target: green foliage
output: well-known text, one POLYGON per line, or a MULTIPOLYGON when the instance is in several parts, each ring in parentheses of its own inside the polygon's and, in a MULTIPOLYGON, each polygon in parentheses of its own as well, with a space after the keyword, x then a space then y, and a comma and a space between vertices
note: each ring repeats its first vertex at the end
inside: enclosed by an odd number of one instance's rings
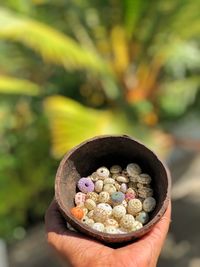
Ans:
POLYGON ((0 11, 0 38, 15 41, 21 42, 31 48, 40 53, 44 60, 46 60, 55 64, 59 64, 68 69, 89 69, 90 71, 94 71, 101 72, 105 71, 105 66, 99 57, 95 54, 90 52, 85 49, 80 47, 79 44, 69 37, 59 32, 54 29, 32 19, 24 18, 9 11, 5 9, 1 8, 0 11))
POLYGON ((0 94, 18 94, 33 95, 31 96, 38 95, 40 92, 40 87, 36 84, 33 83, 28 80, 22 79, 18 79, 11 77, 5 76, 1 76, 0 74, 0 94))

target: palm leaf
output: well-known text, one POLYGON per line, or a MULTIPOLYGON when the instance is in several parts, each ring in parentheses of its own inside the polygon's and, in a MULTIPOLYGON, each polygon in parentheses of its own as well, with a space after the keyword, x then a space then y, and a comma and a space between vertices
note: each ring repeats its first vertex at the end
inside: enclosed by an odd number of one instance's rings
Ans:
POLYGON ((136 27, 136 25, 141 15, 141 13, 146 5, 147 4, 143 1, 137 0, 126 0, 123 2, 124 6, 124 26, 126 30, 128 38, 130 39, 132 36, 136 27))
POLYGON ((0 94, 21 94, 34 96, 39 94, 41 89, 40 89, 39 85, 36 84, 24 79, 19 79, 8 76, 1 76, 0 74, 0 94))
POLYGON ((14 13, 0 7, 0 38, 20 42, 29 47, 40 54, 43 58, 45 60, 52 63, 61 65, 68 69, 85 69, 94 71, 99 72, 105 72, 107 68, 102 59, 96 54, 86 49, 81 47, 78 43, 69 37, 54 29, 44 24, 28 18, 22 17, 14 13))
POLYGON ((59 158, 67 151, 82 141, 93 136, 101 134, 112 133, 117 132, 112 121, 113 117, 111 112, 107 111, 98 111, 94 109, 86 107, 71 99, 65 97, 59 96, 52 96, 45 99, 44 104, 44 109, 49 121, 50 128, 52 136, 52 152, 55 157, 59 158))

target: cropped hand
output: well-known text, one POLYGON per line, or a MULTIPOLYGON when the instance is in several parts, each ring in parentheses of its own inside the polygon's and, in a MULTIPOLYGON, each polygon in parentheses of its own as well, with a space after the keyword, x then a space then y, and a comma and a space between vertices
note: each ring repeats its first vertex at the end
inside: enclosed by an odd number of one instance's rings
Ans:
POLYGON ((63 218, 58 209, 58 207, 55 201, 53 201, 47 211, 45 218, 47 237, 49 244, 68 262, 75 267, 124 267, 122 266, 131 267, 155 267, 166 237, 170 223, 171 211, 171 202, 169 205, 164 215, 149 233, 137 241, 120 248, 114 249, 96 241, 90 239, 80 234, 71 231, 66 228, 66 223, 63 218))

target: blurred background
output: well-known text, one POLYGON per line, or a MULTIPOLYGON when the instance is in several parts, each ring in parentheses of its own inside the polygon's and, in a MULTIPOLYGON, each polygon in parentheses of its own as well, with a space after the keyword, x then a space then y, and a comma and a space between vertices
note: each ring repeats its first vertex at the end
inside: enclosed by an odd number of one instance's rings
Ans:
POLYGON ((87 138, 100 134, 128 134, 138 139, 154 150, 169 166, 172 173, 173 184, 172 197, 173 202, 172 223, 158 266, 163 266, 200 267, 200 255, 199 251, 200 237, 199 225, 200 217, 200 90, 200 0, 123 0, 0 0, 0 220, 0 267, 39 266, 59 267, 63 264, 54 256, 46 244, 43 223, 44 214, 54 194, 54 177, 60 160, 65 153, 74 146, 87 138))

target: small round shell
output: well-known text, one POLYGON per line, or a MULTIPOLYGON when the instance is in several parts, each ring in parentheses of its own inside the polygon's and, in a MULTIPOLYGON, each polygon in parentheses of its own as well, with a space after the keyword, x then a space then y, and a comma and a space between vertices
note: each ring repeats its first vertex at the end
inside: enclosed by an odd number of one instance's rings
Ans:
POLYGON ((86 199, 91 199, 96 202, 98 201, 98 194, 95 192, 89 192, 88 194, 87 192, 86 199))
POLYGON ((87 215, 88 211, 89 210, 85 207, 82 207, 83 213, 84 211, 84 216, 87 215))
POLYGON ((146 224, 149 220, 149 216, 147 212, 143 211, 139 212, 135 218, 136 220, 143 224, 146 224))
POLYGON ((149 212, 153 211, 156 205, 156 200, 152 197, 148 197, 144 200, 143 205, 143 210, 147 212, 149 212))
POLYGON ((83 206, 86 199, 86 194, 81 192, 77 192, 79 193, 76 193, 75 198, 75 202, 76 206, 83 206))
POLYGON ((104 186, 106 184, 115 184, 115 180, 111 178, 105 178, 104 182, 104 186))
POLYGON ((113 165, 110 169, 110 172, 113 174, 117 174, 121 172, 122 170, 121 166, 117 165, 113 165))
POLYGON ((98 222, 96 224, 95 222, 92 226, 93 229, 98 231, 103 232, 104 230, 104 225, 102 223, 98 222))
POLYGON ((104 232, 106 233, 113 234, 117 234, 118 232, 116 228, 117 227, 111 226, 107 226, 104 228, 104 232))
POLYGON ((105 186, 104 184, 103 191, 109 192, 107 193, 111 194, 113 193, 116 192, 116 187, 112 184, 106 184, 105 186))
POLYGON ((87 215, 88 218, 92 219, 93 217, 94 210, 92 210, 88 212, 87 215))
POLYGON ((118 191, 120 192, 115 192, 111 194, 111 199, 112 203, 117 204, 123 203, 122 202, 125 198, 125 196, 122 192, 118 191))
POLYGON ((99 179, 105 180, 104 179, 109 177, 110 171, 105 167, 101 167, 99 168, 98 168, 96 172, 99 177, 99 179))
POLYGON ((103 181, 101 180, 99 180, 95 182, 95 191, 98 193, 102 191, 103 187, 103 181))
POLYGON ((98 198, 98 202, 103 203, 104 203, 108 202, 110 198, 110 194, 108 192, 104 191, 102 191, 101 193, 100 191, 98 198))
POLYGON ((119 190, 124 193, 126 193, 127 189, 127 184, 126 183, 122 183, 119 190))
POLYGON ((109 214, 108 216, 108 212, 107 212, 103 209, 99 207, 97 207, 94 209, 93 218, 95 222, 99 222, 103 223, 107 218, 108 220, 109 214))
POLYGON ((91 199, 87 199, 85 202, 85 207, 89 210, 94 210, 96 206, 96 205, 95 201, 91 199))
POLYGON ((151 176, 147 174, 143 173, 139 175, 138 178, 138 182, 142 184, 150 184, 152 179, 151 180, 151 176))
POLYGON ((127 206, 128 213, 134 216, 139 212, 142 210, 142 202, 138 199, 133 199, 129 201, 128 204, 128 208, 127 206))
POLYGON ((139 196, 145 198, 154 196, 153 195, 153 189, 147 187, 143 187, 139 189, 138 190, 138 194, 139 196))
POLYGON ((117 221, 114 219, 110 218, 105 221, 105 226, 112 226, 117 228, 119 225, 117 221))
POLYGON ((102 209, 105 210, 109 217, 112 213, 112 207, 107 203, 101 203, 97 205, 97 207, 102 209))
POLYGON ((133 216, 129 214, 125 214, 121 219, 120 222, 120 226, 123 228, 127 229, 131 229, 133 227, 135 220, 133 216))
POLYGON ((141 222, 137 221, 136 220, 133 224, 132 229, 131 227, 131 231, 136 231, 142 228, 143 226, 143 224, 141 222))
POLYGON ((129 176, 134 176, 136 174, 140 174, 141 173, 141 169, 139 165, 134 163, 131 163, 127 165, 127 169, 126 167, 129 176))
POLYGON ((112 215, 117 219, 119 219, 125 215, 126 213, 126 208, 122 205, 118 205, 114 207, 112 211, 112 215))
POLYGON ((124 183, 128 183, 129 181, 128 177, 123 176, 119 176, 115 179, 119 182, 124 183))
POLYGON ((100 179, 98 174, 96 173, 98 172, 93 172, 91 176, 90 175, 90 179, 94 182, 95 182, 100 179))

